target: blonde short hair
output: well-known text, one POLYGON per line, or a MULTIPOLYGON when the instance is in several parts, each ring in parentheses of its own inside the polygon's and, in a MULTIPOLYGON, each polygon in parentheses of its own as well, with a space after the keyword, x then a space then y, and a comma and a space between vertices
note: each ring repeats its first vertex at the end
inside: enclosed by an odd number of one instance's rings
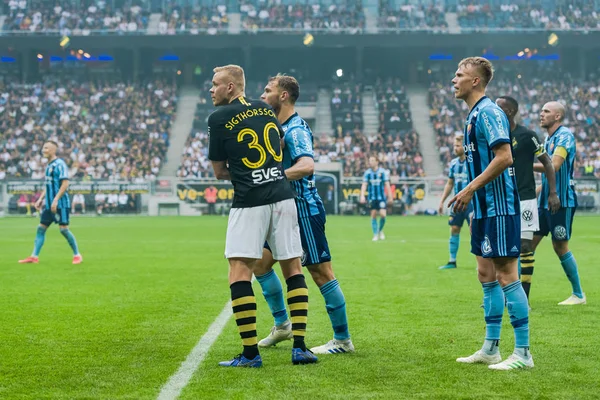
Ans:
POLYGON ((494 69, 490 61, 483 57, 469 57, 459 61, 458 68, 462 67, 462 66, 466 67, 470 65, 476 68, 482 80, 484 87, 488 85, 493 78, 494 69))
POLYGON ((243 68, 237 65, 230 64, 230 65, 215 67, 213 70, 214 73, 225 72, 228 76, 230 80, 234 83, 238 90, 244 91, 245 87, 245 76, 243 68))

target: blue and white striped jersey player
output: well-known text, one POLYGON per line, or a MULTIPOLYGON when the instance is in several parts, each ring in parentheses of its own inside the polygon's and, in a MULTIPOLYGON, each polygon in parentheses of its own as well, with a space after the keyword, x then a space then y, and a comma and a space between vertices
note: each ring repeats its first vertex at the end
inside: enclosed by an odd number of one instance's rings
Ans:
POLYGON ((386 221, 387 203, 392 204, 393 200, 388 171, 380 167, 377 157, 373 156, 369 157, 369 168, 365 171, 360 193, 360 203, 364 204, 368 201, 370 211, 373 236, 373 241, 384 240, 385 236, 383 230, 386 221), (378 212, 380 217, 378 225, 377 221, 377 216, 378 212), (367 192, 367 199, 364 197, 367 192), (388 200, 386 204, 386 197, 388 200))
MULTIPOLYGON (((444 202, 449 195, 452 189, 454 189, 454 196, 461 191, 469 184, 466 158, 463 145, 464 135, 460 134, 455 136, 454 147, 454 152, 458 156, 450 161, 449 168, 448 180, 444 189, 438 210, 439 214, 443 214, 444 202)), ((471 215, 473 210, 471 202, 466 210, 458 213, 451 209, 448 223, 450 227, 449 252, 449 260, 447 264, 438 268, 441 269, 450 269, 457 268, 456 258, 460 242, 460 235, 461 229, 465 221, 469 226, 471 215)))
POLYGON ((469 184, 448 203, 457 212, 463 212, 472 201, 474 212, 471 228, 471 252, 476 255, 479 279, 483 287, 486 330, 485 340, 481 349, 470 356, 456 359, 461 363, 483 363, 495 370, 506 370, 534 367, 533 359, 529 351, 529 340, 528 301, 519 278, 517 262, 520 252, 520 203, 516 178, 514 172, 509 123, 505 112, 485 95, 486 87, 493 77, 493 66, 487 59, 480 57, 472 57, 461 60, 452 82, 455 90, 455 97, 464 101, 470 109, 464 132, 464 145, 468 167, 469 184), (503 361, 499 351, 500 332, 505 303, 508 308, 510 320, 515 336, 515 348, 513 353, 503 361))
POLYGON ((42 194, 35 204, 36 209, 41 212, 40 224, 37 229, 32 255, 24 259, 19 261, 19 263, 39 263, 39 254, 44 243, 46 231, 52 223, 58 223, 61 233, 65 238, 73 251, 73 264, 80 264, 82 261, 75 238, 69 229, 69 214, 71 207, 69 196, 67 191, 69 184, 68 168, 64 160, 57 157, 58 144, 53 141, 47 141, 43 146, 42 151, 42 155, 48 159, 48 164, 45 170, 45 187, 42 194), (42 204, 45 205, 42 211, 42 204))
MULTIPOLYGON (((553 101, 545 104, 541 110, 540 119, 540 126, 548 131, 548 135, 545 141, 545 150, 551 157, 555 172, 557 193, 559 197, 561 206, 557 212, 553 214, 549 211, 548 200, 550 190, 547 176, 543 174, 539 205, 540 231, 534 233, 533 244, 533 251, 544 237, 551 233, 553 247, 572 286, 572 295, 558 305, 575 305, 586 304, 586 297, 581 287, 577 263, 568 246, 571 235, 573 220, 577 205, 577 197, 573 181, 574 165, 576 154, 576 144, 574 135, 570 130, 562 125, 565 114, 564 106, 560 102, 553 101)), ((544 172, 543 165, 536 162, 533 169, 538 172, 544 172)))
MULTIPOLYGON (((303 250, 302 263, 308 270, 323 296, 333 330, 333 339, 324 345, 312 348, 312 352, 318 354, 333 354, 353 352, 354 347, 349 335, 345 298, 332 269, 331 257, 325 232, 326 216, 322 201, 315 186, 314 169, 313 135, 308 125, 295 111, 295 105, 300 93, 299 84, 293 76, 278 75, 269 79, 261 99, 272 107, 284 129, 283 164, 286 176, 297 193, 295 200, 297 209, 303 250)), ((281 282, 272 269, 275 262, 267 243, 263 252, 263 259, 256 262, 254 273, 261 286, 264 295, 274 319, 275 324, 268 336, 259 342, 259 347, 270 347, 282 341, 291 339, 293 335, 284 302, 281 282)), ((290 316, 297 312, 291 304, 290 316)))

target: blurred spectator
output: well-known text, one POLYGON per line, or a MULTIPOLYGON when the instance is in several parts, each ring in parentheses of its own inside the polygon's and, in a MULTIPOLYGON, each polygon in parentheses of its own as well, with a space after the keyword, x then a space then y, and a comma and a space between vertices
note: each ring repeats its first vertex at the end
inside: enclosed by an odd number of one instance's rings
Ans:
POLYGON ((43 142, 51 138, 59 142, 59 156, 66 161, 70 169, 70 177, 74 179, 107 179, 115 181, 142 182, 155 179, 158 174, 169 143, 169 131, 177 100, 175 87, 158 82, 141 85, 129 85, 122 83, 98 82, 86 83, 48 79, 43 82, 23 85, 19 84, 0 85, 0 170, 5 170, 8 179, 43 179, 46 162, 40 153, 43 142))
POLYGON ((204 32, 211 35, 224 32, 226 34, 229 22, 227 14, 227 6, 222 4, 211 7, 200 7, 196 8, 175 6, 162 14, 158 28, 159 34, 164 35, 172 35, 184 33, 197 34, 204 32))
POLYGON ((429 28, 442 29, 446 29, 448 26, 445 19, 445 15, 444 6, 432 4, 426 6, 422 4, 404 4, 399 7, 392 1, 380 0, 379 28, 424 29, 429 28))
POLYGON ((81 194, 74 194, 72 197, 71 201, 72 205, 72 211, 71 211, 74 215, 78 210, 79 209, 83 213, 85 213, 85 197, 81 194))

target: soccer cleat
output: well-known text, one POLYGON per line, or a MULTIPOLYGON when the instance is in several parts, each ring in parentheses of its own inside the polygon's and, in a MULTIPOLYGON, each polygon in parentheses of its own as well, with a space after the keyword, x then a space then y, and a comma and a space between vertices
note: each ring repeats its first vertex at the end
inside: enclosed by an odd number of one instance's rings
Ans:
POLYGON ((355 349, 351 340, 351 339, 344 340, 340 340, 332 339, 324 345, 312 348, 310 351, 315 354, 331 354, 350 353, 355 351, 355 349))
POLYGON ((385 240, 386 236, 385 238, 385 235, 383 231, 380 231, 379 234, 379 240, 385 240))
POLYGON ((24 263, 37 263, 39 262, 39 258, 34 256, 30 256, 22 260, 19 260, 18 262, 23 264, 24 263))
POLYGON ((531 356, 528 358, 524 358, 515 354, 511 354, 507 359, 499 363, 487 366, 489 369, 496 370, 507 370, 518 369, 533 368, 534 366, 533 358, 531 356))
POLYGON ((439 270, 452 269, 456 269, 457 267, 456 263, 454 262, 449 262, 445 265, 441 266, 438 268, 439 270))
POLYGON ((78 264, 82 263, 83 259, 81 255, 75 255, 73 258, 72 264, 78 264))
POLYGON ((219 365, 225 367, 238 367, 257 368, 262 366, 262 359, 260 355, 257 355, 254 359, 250 360, 246 358, 241 354, 239 354, 231 360, 219 362, 219 365))
POLYGON ((467 357, 457 358, 456 361, 460 363, 475 364, 480 363, 490 365, 500 363, 502 359, 500 353, 498 352, 492 355, 488 355, 481 350, 479 350, 472 355, 467 357))
POLYGON ((373 237, 372 241, 374 242, 379 240, 379 234, 375 234, 373 237))
POLYGON ((290 340, 294 337, 291 328, 291 323, 287 322, 280 327, 279 329, 276 325, 272 327, 269 335, 258 343, 258 347, 271 347, 276 345, 276 344, 286 340, 290 340))
POLYGON ((586 303, 586 297, 584 293, 583 298, 580 298, 574 294, 562 302, 558 303, 558 305, 585 305, 586 303))
POLYGON ((292 363, 295 365, 317 363, 318 359, 312 352, 311 350, 304 351, 299 348, 292 348, 292 363))

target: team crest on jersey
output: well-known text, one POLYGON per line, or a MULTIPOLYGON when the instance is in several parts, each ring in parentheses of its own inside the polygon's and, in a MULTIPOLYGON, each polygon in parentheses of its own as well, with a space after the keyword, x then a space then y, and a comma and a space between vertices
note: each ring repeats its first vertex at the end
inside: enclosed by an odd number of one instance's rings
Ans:
POLYGON ((550 146, 550 152, 553 152, 555 146, 554 143, 551 143, 550 146))
POLYGON ((533 219, 533 213, 529 210, 524 210, 522 213, 522 217, 524 221, 529 222, 531 222, 533 219))
POLYGON ((472 127, 472 124, 469 124, 467 127, 467 134, 471 134, 470 133, 472 127))
POLYGON ((491 254, 492 250, 491 244, 488 236, 486 235, 485 234, 484 240, 481 245, 481 250, 483 255, 486 255, 491 254))
POLYGON ((564 240, 567 238, 567 234, 566 229, 564 226, 559 225, 554 228, 554 237, 559 240, 564 240))

